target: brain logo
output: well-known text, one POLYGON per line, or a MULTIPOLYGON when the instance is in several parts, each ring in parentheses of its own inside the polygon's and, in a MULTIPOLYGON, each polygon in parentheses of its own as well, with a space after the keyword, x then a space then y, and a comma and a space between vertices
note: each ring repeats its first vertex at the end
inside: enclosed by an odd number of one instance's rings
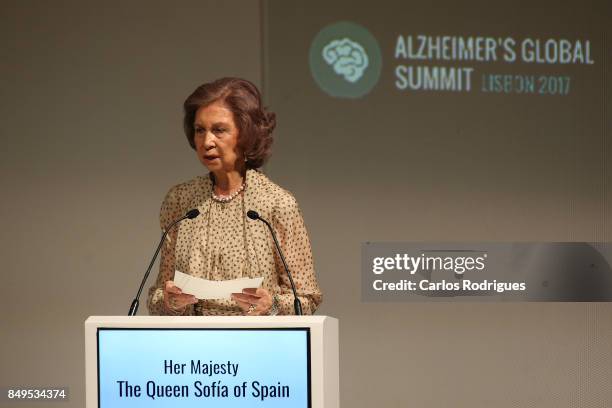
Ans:
POLYGON ((353 83, 359 80, 362 76, 369 64, 368 56, 364 48, 358 43, 348 38, 344 38, 339 40, 334 40, 328 44, 323 48, 322 55, 326 62, 333 67, 335 73, 342 76, 345 80, 353 83))
POLYGON ((316 83, 324 92, 333 97, 344 98, 358 98, 362 97, 372 90, 379 80, 382 68, 382 60, 380 48, 376 39, 367 29, 360 25, 350 22, 338 22, 325 27, 319 31, 312 41, 309 54, 309 62, 312 75, 316 83))

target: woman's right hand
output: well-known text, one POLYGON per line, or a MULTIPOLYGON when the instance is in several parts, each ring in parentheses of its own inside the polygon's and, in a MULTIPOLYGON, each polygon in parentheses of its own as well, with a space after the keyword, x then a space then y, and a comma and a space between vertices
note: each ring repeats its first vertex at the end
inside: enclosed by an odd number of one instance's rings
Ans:
POLYGON ((197 303, 198 299, 193 295, 183 293, 180 288, 176 286, 172 280, 169 280, 165 282, 163 290, 163 294, 164 304, 167 309, 176 312, 180 312, 184 310, 186 306, 197 303))

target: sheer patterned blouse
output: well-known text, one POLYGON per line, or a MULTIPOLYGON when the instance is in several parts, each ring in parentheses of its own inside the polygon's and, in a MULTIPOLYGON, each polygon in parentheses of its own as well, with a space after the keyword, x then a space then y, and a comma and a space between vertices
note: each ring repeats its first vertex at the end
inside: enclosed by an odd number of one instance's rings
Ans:
POLYGON ((164 306, 162 289, 166 281, 173 279, 175 270, 197 277, 213 280, 225 280, 243 277, 265 277, 261 286, 279 297, 279 314, 293 314, 293 297, 289 281, 274 245, 273 239, 264 223, 260 221, 253 221, 246 216, 247 210, 254 210, 271 223, 275 231, 297 288, 304 314, 313 314, 323 299, 315 276, 310 242, 300 210, 294 197, 288 192, 269 180, 264 174, 255 170, 247 170, 245 190, 226 204, 212 199, 212 182, 210 177, 199 177, 171 188, 163 201, 160 213, 160 223, 163 228, 182 216, 190 209, 197 208, 202 214, 193 220, 185 220, 171 230, 162 248, 159 273, 156 283, 149 291, 148 306, 151 315, 241 315, 241 310, 233 300, 200 300, 197 304, 188 306, 183 313, 173 312, 164 306))

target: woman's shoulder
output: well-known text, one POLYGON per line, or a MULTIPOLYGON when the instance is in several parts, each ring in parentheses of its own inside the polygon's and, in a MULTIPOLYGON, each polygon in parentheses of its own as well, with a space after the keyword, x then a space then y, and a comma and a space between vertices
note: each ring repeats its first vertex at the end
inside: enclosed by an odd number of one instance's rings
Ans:
POLYGON ((180 214, 189 209, 198 207, 206 198, 210 196, 211 186, 212 185, 208 176, 199 176, 192 179, 175 185, 170 188, 166 194, 162 204, 162 213, 180 214))
POLYGON ((168 191, 167 195, 181 196, 190 197, 196 195, 207 188, 210 189, 211 182, 209 176, 198 176, 189 180, 173 185, 168 191))
POLYGON ((207 192, 210 193, 212 184, 208 176, 198 176, 190 180, 179 183, 171 187, 165 196, 185 202, 189 202, 201 196, 207 192))
POLYGON ((252 176, 250 173, 247 181, 251 182, 251 188, 247 184, 247 190, 249 197, 250 205, 265 218, 282 219, 293 216, 299 213, 299 207, 295 197, 291 192, 272 181, 264 174, 259 171, 253 171, 252 176))
POLYGON ((256 198, 261 201, 265 201, 276 206, 294 206, 296 202, 294 195, 289 191, 275 183, 262 172, 253 170, 249 178, 254 190, 256 198))

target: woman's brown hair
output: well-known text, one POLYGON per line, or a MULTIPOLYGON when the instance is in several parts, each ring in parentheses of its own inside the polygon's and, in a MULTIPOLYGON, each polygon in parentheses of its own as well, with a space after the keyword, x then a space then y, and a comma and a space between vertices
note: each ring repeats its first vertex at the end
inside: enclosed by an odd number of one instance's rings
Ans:
POLYGON ((272 133, 276 125, 275 114, 267 111, 262 105, 260 93, 256 86, 249 81, 238 78, 225 77, 200 86, 184 101, 184 119, 183 124, 185 133, 191 147, 195 149, 194 135, 195 137, 194 121, 197 110, 214 102, 221 101, 233 112, 234 120, 239 130, 238 144, 245 155, 246 167, 251 169, 261 167, 271 154, 271 148, 273 140, 272 133))

